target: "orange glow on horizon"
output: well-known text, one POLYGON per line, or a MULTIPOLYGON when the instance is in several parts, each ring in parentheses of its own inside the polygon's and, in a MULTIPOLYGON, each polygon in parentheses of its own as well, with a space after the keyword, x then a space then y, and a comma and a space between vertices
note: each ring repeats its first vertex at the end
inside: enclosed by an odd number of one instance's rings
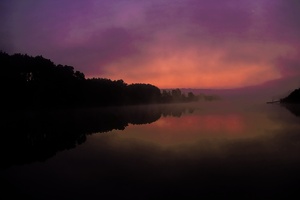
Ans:
MULTIPOLYGON (((227 66, 224 64, 217 64, 220 69, 216 71, 218 72, 204 70, 195 68, 195 65, 189 63, 185 64, 182 64, 174 62, 167 62, 164 64, 154 64, 155 67, 138 70, 130 73, 127 73, 120 69, 118 73, 111 73, 108 77, 112 79, 123 79, 127 83, 149 83, 155 85, 160 88, 172 88, 176 87, 187 88, 233 88, 241 86, 248 86, 261 84, 267 81, 281 78, 281 74, 270 66, 256 65, 249 64, 242 67, 236 66, 235 69, 226 70, 227 66), (167 66, 173 66, 172 68, 167 66)), ((213 66, 211 67, 215 68, 217 67, 213 66)))
POLYGON ((235 88, 261 84, 268 81, 278 79, 283 76, 278 69, 274 67, 272 61, 279 55, 290 50, 288 47, 271 43, 267 44, 254 43, 242 44, 232 41, 233 44, 229 43, 229 50, 216 48, 199 50, 193 48, 181 49, 176 49, 164 54, 167 50, 160 46, 149 50, 150 58, 144 59, 124 58, 121 62, 113 63, 106 67, 101 76, 103 76, 114 80, 118 79, 122 79, 127 83, 149 83, 155 85, 160 88, 225 88, 235 88), (230 55, 229 51, 240 51, 240 57, 230 55))

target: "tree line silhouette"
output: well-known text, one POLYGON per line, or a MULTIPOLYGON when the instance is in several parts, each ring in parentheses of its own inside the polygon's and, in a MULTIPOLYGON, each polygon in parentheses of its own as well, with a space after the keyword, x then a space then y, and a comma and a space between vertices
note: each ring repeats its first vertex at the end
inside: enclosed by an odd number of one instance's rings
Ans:
POLYGON ((298 117, 300 116, 300 88, 299 88, 297 89, 296 89, 287 96, 283 98, 279 101, 281 105, 287 109, 293 114, 298 117))
POLYGON ((297 89, 296 89, 287 96, 287 97, 280 99, 280 103, 296 104, 300 104, 300 88, 299 88, 297 89))
POLYGON ((128 84, 121 80, 112 80, 104 78, 98 78, 86 79, 82 72, 74 70, 74 67, 66 65, 55 65, 52 61, 41 56, 34 57, 22 54, 16 54, 10 55, 4 52, 0 52, 0 61, 2 68, 2 75, 1 79, 2 91, 3 107, 9 106, 13 106, 17 108, 22 107, 36 108, 43 107, 61 107, 84 106, 100 106, 123 105, 149 104, 158 103, 185 102, 196 101, 199 99, 190 91, 187 96, 178 89, 167 91, 162 91, 154 85, 141 83, 128 84))

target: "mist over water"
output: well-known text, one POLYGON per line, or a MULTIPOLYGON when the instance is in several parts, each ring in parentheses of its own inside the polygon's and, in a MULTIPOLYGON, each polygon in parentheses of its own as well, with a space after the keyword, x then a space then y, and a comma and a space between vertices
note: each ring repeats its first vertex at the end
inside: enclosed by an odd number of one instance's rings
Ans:
MULTIPOLYGON (((45 145, 53 146, 51 152, 46 158, 41 155, 29 156, 27 161, 17 156, 28 149, 27 154, 33 154, 33 150, 44 149, 36 144, 26 145, 12 153, 6 150, 6 156, 13 155, 11 159, 3 159, 7 162, 0 174, 7 191, 14 191, 13 195, 26 196, 39 199, 89 199, 105 197, 140 198, 175 197, 204 197, 213 198, 217 197, 228 198, 234 197, 246 199, 260 199, 272 197, 288 197, 297 193, 297 186, 300 176, 298 170, 300 166, 300 159, 298 155, 300 148, 300 118, 285 108, 279 105, 270 105, 248 99, 243 101, 234 101, 226 100, 188 104, 182 104, 139 106, 135 106, 124 108, 101 109, 81 110, 47 114, 46 120, 49 124, 38 122, 32 124, 31 129, 26 129, 28 137, 32 136, 32 131, 37 138, 38 132, 48 129, 48 139, 52 135, 52 140, 38 140, 45 145), (62 139, 59 129, 70 136, 73 145, 68 144, 68 138, 62 139), (69 122, 57 125, 58 121, 69 116, 69 122), (37 124, 41 126, 37 129, 31 130, 37 124), (82 138, 86 138, 79 143, 77 138, 82 138), (57 116, 61 116, 56 122, 57 116)), ((7 143, 13 144, 13 140, 7 137, 7 143)))

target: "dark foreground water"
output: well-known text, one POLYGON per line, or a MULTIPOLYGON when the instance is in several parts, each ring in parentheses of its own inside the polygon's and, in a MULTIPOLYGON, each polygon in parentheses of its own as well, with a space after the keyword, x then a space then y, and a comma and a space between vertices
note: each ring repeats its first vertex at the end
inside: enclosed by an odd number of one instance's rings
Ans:
POLYGON ((191 104, 148 106, 134 106, 125 108, 87 109, 56 111, 6 112, 2 113, 1 129, 1 164, 0 168, 1 188, 1 195, 8 195, 12 198, 28 197, 32 199, 110 199, 114 198, 129 199, 165 198, 178 197, 186 199, 195 198, 213 198, 266 199, 275 198, 290 199, 296 194, 299 198, 300 164, 300 125, 299 110, 290 107, 286 108, 278 105, 269 105, 262 103, 247 103, 218 101, 191 104))

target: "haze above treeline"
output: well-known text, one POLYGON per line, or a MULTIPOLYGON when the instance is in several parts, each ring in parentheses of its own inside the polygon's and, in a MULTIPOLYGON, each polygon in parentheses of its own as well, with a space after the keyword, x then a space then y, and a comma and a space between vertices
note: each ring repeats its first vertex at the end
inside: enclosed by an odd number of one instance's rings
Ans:
MULTIPOLYGON (((16 54, 10 55, 4 52, 0 52, 0 58, 3 75, 1 79, 3 88, 2 91, 3 102, 2 107, 14 107, 18 108, 23 107, 29 108, 50 107, 91 106, 133 105, 142 104, 185 102, 190 102, 199 100, 199 95, 195 96, 193 92, 182 93, 181 89, 161 90, 155 86, 150 84, 144 83, 127 84, 122 80, 112 80, 105 78, 92 78, 86 79, 82 72, 74 70, 74 67, 65 65, 55 65, 52 61, 41 56, 34 57, 22 54, 16 54)), ((213 100, 214 96, 205 96, 200 96, 209 100, 213 100)))
POLYGON ((85 78, 85 74, 76 70, 71 66, 58 64, 57 66, 50 60, 40 56, 33 57, 26 54, 16 54, 10 55, 4 52, 0 51, 0 59, 3 75, 1 79, 3 90, 2 89, 4 103, 3 106, 7 105, 11 107, 39 107, 84 106, 132 105, 143 104, 191 102, 201 100, 207 100, 209 101, 219 99, 261 101, 279 100, 285 98, 295 90, 295 87, 288 87, 289 80, 272 81, 261 85, 241 88, 225 89, 210 89, 190 88, 159 88, 154 85, 146 83, 140 83, 128 84, 122 80, 111 80, 107 78, 85 78), (288 90, 281 89, 283 84, 287 85, 288 90))

